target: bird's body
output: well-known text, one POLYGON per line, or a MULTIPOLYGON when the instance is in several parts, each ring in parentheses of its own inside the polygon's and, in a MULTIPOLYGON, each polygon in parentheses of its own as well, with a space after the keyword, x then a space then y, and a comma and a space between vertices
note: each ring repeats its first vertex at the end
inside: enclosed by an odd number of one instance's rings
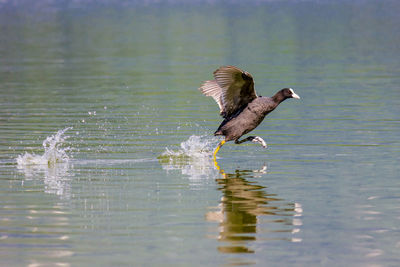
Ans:
POLYGON ((213 97, 220 108, 220 115, 225 119, 214 134, 225 136, 225 140, 222 141, 214 152, 214 157, 220 148, 225 142, 234 140, 237 145, 246 141, 251 141, 259 143, 266 147, 265 141, 261 138, 257 136, 251 136, 240 141, 239 138, 253 130, 262 122, 266 115, 272 111, 283 101, 288 98, 301 98, 290 88, 285 88, 279 91, 272 97, 262 97, 257 95, 254 89, 254 84, 252 76, 248 73, 233 66, 222 66, 214 72, 215 80, 205 82, 199 89, 204 95, 213 97))
POLYGON ((277 105, 272 101, 272 98, 266 97, 258 97, 248 104, 237 116, 230 119, 225 119, 214 134, 215 135, 221 135, 225 136, 225 141, 238 140, 242 136, 248 133, 254 129, 262 122, 264 118, 267 114, 275 109, 277 105))

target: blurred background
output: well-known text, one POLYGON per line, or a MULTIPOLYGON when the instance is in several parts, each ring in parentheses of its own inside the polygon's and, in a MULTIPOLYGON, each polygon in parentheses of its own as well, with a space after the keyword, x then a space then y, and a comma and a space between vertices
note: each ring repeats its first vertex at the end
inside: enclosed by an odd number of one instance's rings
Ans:
POLYGON ((17 266, 124 266, 283 265, 312 265, 391 266, 399 263, 400 233, 400 185, 399 181, 400 131, 400 5, 398 1, 200 1, 2 1, 0 5, 0 245, 0 265, 17 266), (220 139, 212 136, 221 121, 216 103, 196 90, 204 80, 213 79, 212 72, 222 65, 235 65, 253 75, 258 95, 271 96, 281 88, 292 87, 301 97, 300 101, 286 100, 252 133, 265 139, 269 146, 267 150, 256 144, 226 144, 219 153, 216 167, 210 156, 220 139))

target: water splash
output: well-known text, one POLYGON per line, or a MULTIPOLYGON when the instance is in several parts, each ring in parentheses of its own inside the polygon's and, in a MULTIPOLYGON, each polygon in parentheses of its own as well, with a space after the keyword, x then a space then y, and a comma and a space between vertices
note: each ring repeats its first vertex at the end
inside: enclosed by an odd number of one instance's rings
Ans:
POLYGON ((70 158, 67 153, 71 148, 65 146, 68 136, 65 136, 65 132, 73 128, 72 127, 68 127, 59 131, 53 135, 47 137, 43 142, 44 153, 41 155, 26 152, 22 155, 20 155, 16 158, 18 171, 23 173, 25 176, 24 182, 29 183, 33 181, 37 181, 36 177, 43 177, 44 188, 44 192, 57 195, 63 198, 70 198, 71 192, 70 180, 71 178, 68 172, 70 166, 69 162, 70 158))
POLYGON ((181 170, 182 174, 187 175, 193 179, 201 179, 205 177, 215 176, 216 172, 212 158, 213 150, 216 145, 216 139, 208 136, 202 136, 192 135, 185 141, 180 144, 180 149, 174 150, 167 148, 165 152, 160 156, 158 158, 160 163, 165 170, 181 170))
POLYGON ((158 158, 162 160, 167 159, 169 162, 185 161, 193 159, 208 159, 212 154, 212 150, 215 142, 211 141, 207 136, 203 136, 191 135, 189 139, 185 141, 180 144, 180 149, 175 151, 168 148, 166 148, 166 151, 158 158))
POLYGON ((65 147, 65 140, 69 137, 64 135, 66 131, 72 129, 72 127, 67 127, 66 129, 60 130, 55 134, 48 137, 43 141, 44 155, 39 155, 32 153, 25 152, 23 155, 19 155, 16 159, 18 166, 39 165, 43 165, 52 166, 57 163, 66 163, 69 161, 69 157, 67 153, 70 149, 70 147, 65 147))

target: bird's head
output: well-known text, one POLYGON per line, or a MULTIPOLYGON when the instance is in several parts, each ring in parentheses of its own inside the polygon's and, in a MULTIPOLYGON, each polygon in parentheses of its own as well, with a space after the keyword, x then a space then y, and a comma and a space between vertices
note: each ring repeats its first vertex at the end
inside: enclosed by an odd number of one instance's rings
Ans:
POLYGON ((284 98, 293 98, 300 99, 300 96, 296 94, 292 88, 285 88, 281 90, 282 95, 283 93, 284 98))

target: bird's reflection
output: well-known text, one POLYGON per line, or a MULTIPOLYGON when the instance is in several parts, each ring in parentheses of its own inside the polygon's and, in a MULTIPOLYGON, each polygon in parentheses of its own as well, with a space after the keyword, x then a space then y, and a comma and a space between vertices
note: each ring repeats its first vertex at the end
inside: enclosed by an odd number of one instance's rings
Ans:
POLYGON ((266 191, 267 188, 258 184, 254 179, 261 174, 266 172, 266 168, 265 164, 260 170, 242 170, 238 169, 233 173, 225 173, 215 160, 215 165, 221 174, 221 178, 215 179, 222 194, 221 200, 218 206, 213 208, 213 211, 208 211, 205 218, 209 221, 215 221, 219 223, 217 238, 224 243, 217 248, 221 253, 255 253, 252 244, 257 240, 266 241, 280 239, 299 243, 301 239, 295 237, 300 231, 302 209, 300 204, 296 203, 289 203, 266 191))

